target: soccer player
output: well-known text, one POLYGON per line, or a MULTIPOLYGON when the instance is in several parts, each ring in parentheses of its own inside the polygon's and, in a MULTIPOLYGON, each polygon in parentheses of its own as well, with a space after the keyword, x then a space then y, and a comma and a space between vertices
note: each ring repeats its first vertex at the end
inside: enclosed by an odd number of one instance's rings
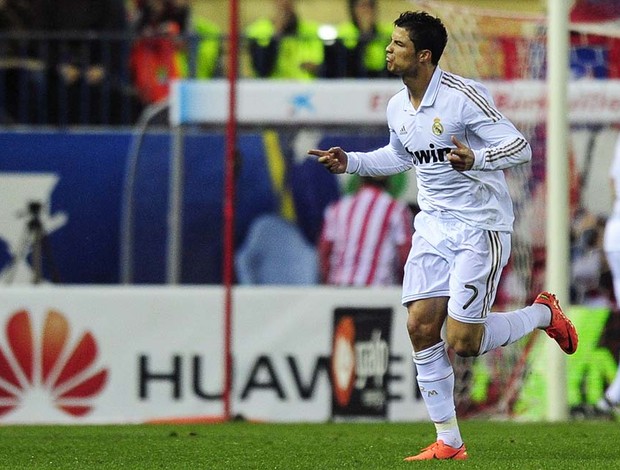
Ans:
POLYGON ((322 282, 326 284, 341 286, 381 286, 396 285, 402 282, 403 268, 407 258, 411 242, 413 214, 407 205, 392 196, 388 191, 389 177, 361 177, 361 186, 357 192, 334 202, 326 208, 318 249, 322 282))
MULTIPOLYGON (((613 282, 613 288, 616 306, 620 305, 620 134, 616 142, 613 160, 609 171, 611 182, 612 193, 614 200, 612 212, 605 225, 604 238, 603 244, 606 257, 612 274, 613 282)), ((607 414, 612 415, 620 403, 620 365, 619 365, 614 378, 595 407, 596 415, 603 414, 607 414)))
POLYGON ((576 351, 578 339, 575 328, 563 312, 555 295, 548 292, 541 292, 531 306, 505 313, 491 312, 501 273, 509 257, 513 219, 513 207, 502 170, 531 160, 531 148, 521 133, 497 110, 487 89, 477 82, 443 71, 438 65, 447 41, 447 32, 441 21, 425 12, 404 12, 396 20, 386 56, 388 70, 402 78, 405 87, 392 97, 386 107, 390 139, 388 146, 369 152, 346 152, 339 147, 308 151, 332 173, 352 173, 371 176, 392 174, 416 168, 420 212, 415 219, 415 230, 403 280, 402 302, 408 311, 407 327, 412 344, 418 384, 430 417, 436 426, 437 441, 406 460, 466 459, 468 455, 459 430, 454 403, 454 374, 446 349, 446 342, 459 356, 476 356, 516 341, 538 328, 543 329, 569 355, 576 351))

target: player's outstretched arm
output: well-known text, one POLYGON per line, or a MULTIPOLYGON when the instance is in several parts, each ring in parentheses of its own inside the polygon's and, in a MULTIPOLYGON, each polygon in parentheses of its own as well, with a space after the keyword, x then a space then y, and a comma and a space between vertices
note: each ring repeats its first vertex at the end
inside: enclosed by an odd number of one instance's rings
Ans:
POLYGON ((347 166, 348 159, 346 153, 339 147, 333 147, 327 150, 310 149, 307 154, 318 157, 317 161, 326 167, 331 173, 338 174, 345 173, 347 166))

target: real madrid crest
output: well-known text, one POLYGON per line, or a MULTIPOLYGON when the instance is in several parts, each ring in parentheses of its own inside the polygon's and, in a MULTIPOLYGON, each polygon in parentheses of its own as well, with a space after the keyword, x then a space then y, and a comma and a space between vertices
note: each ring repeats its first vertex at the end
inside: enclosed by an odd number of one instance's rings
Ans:
POLYGON ((443 125, 441 124, 440 119, 441 118, 434 118, 432 128, 433 135, 434 134, 438 136, 441 135, 444 131, 443 125))

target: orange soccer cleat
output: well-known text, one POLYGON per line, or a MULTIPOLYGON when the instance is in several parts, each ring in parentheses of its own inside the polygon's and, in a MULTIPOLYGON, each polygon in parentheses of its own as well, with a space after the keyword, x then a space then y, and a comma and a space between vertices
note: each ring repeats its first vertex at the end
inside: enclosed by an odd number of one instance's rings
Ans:
POLYGON ((404 461, 435 460, 466 460, 468 457, 467 451, 463 443, 458 449, 445 444, 442 440, 439 440, 424 449, 417 455, 416 455, 405 458, 404 461))
POLYGON ((534 303, 546 305, 551 311, 551 322, 549 326, 544 329, 548 336, 556 341, 562 350, 567 354, 572 354, 576 351, 578 344, 578 335, 574 326, 570 320, 563 312, 555 295, 548 292, 541 292, 535 300, 534 303))

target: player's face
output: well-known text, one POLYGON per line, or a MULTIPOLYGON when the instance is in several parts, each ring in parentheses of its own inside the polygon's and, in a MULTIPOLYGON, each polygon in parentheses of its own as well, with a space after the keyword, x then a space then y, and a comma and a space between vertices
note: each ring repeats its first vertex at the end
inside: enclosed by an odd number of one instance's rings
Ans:
POLYGON ((415 75, 418 65, 417 56, 414 45, 410 38, 406 29, 397 26, 393 30, 390 43, 386 48, 386 54, 387 70, 392 73, 398 76, 402 76, 415 75))

